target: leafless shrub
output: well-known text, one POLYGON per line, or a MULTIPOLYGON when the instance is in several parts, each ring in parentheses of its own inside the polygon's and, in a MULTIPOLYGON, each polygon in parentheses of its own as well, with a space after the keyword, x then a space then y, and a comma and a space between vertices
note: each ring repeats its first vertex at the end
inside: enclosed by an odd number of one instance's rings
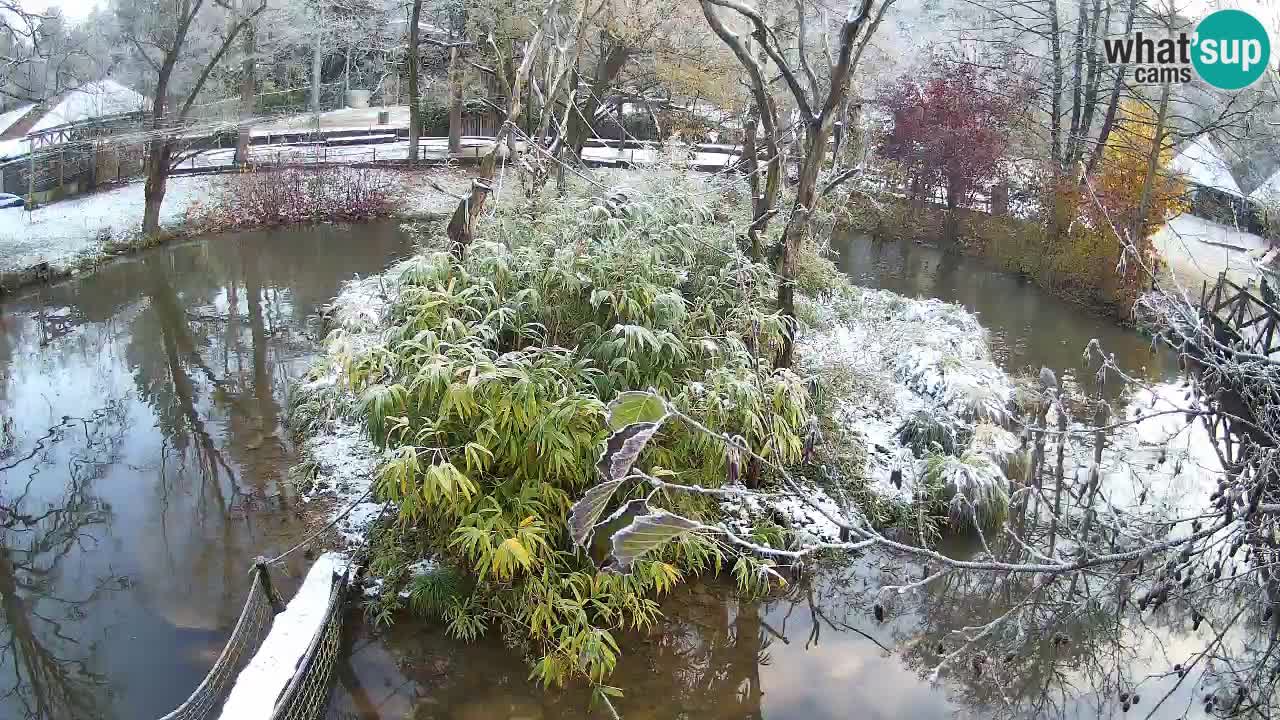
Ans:
POLYGON ((350 168, 313 170, 291 169, 260 171, 233 176, 225 183, 219 196, 206 212, 203 221, 206 230, 222 230, 324 221, 361 221, 390 215, 399 207, 400 195, 395 182, 385 172, 350 168))

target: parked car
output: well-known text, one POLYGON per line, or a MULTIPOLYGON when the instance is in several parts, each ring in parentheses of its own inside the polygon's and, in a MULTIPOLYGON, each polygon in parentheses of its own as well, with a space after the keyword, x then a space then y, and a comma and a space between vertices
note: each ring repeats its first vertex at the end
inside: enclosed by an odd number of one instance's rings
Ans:
POLYGON ((25 203, 24 199, 19 196, 7 193, 0 193, 0 208, 24 207, 25 203))

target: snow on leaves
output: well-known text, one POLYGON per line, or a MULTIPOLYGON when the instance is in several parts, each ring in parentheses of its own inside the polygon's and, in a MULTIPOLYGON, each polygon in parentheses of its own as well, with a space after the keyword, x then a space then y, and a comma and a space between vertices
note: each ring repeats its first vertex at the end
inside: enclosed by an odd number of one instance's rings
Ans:
MULTIPOLYGON (((607 524, 600 521, 618 488, 625 482, 640 453, 670 415, 663 399, 654 393, 633 391, 621 394, 608 405, 608 423, 614 432, 608 439, 597 463, 603 482, 589 489, 571 508, 569 525, 573 541, 582 548, 589 547, 596 529, 607 524)), ((632 500, 614 513, 613 519, 633 514, 629 523, 612 535, 612 552, 618 570, 628 571, 635 560, 686 533, 703 527, 697 522, 662 510, 650 510, 645 500, 632 500)))
POLYGON ((668 415, 665 403, 661 397, 654 393, 642 391, 627 391, 619 394, 608 406, 607 410, 609 427, 615 431, 623 429, 628 425, 639 423, 662 423, 668 415))
POLYGON ((598 470, 606 481, 622 480, 626 477, 645 446, 656 433, 668 416, 665 404, 661 398, 652 393, 632 391, 621 394, 608 405, 608 423, 613 430, 597 463, 598 470))
POLYGON ((702 527, 698 522, 683 517, 659 510, 651 514, 638 516, 634 518, 630 525, 613 534, 613 554, 620 570, 627 571, 636 559, 663 546, 670 541, 702 527))
POLYGON ((600 474, 608 480, 620 480, 626 477, 643 449, 659 428, 660 423, 634 423, 615 432, 609 437, 597 465, 600 474))
POLYGON ((570 532, 573 540, 578 546, 585 548, 589 546, 598 520, 604 512, 617 488, 622 484, 623 480, 611 480, 592 487, 572 506, 569 521, 570 532))

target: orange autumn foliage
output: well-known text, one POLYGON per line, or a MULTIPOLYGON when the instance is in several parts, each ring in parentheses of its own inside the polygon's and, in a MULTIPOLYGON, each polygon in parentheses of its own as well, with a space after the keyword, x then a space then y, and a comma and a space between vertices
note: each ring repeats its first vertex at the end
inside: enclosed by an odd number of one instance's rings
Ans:
POLYGON ((1167 135, 1162 144, 1145 214, 1134 239, 1128 240, 1140 211, 1156 129, 1156 116, 1149 107, 1132 101, 1121 104, 1119 117, 1104 149, 1097 174, 1082 186, 1060 189, 1058 210, 1066 222, 1064 236, 1054 262, 1055 284, 1075 285, 1079 293, 1094 301, 1127 308, 1148 284, 1159 260, 1152 243, 1152 235, 1168 218, 1186 210, 1186 187, 1181 178, 1167 170, 1173 154, 1167 135))

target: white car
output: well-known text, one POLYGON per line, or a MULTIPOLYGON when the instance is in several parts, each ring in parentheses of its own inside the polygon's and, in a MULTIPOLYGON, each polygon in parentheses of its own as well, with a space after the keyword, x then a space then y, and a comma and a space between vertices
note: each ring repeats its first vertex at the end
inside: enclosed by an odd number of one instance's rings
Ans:
POLYGON ((7 193, 0 193, 0 209, 4 208, 23 207, 25 206, 25 202, 23 198, 19 196, 7 193))

